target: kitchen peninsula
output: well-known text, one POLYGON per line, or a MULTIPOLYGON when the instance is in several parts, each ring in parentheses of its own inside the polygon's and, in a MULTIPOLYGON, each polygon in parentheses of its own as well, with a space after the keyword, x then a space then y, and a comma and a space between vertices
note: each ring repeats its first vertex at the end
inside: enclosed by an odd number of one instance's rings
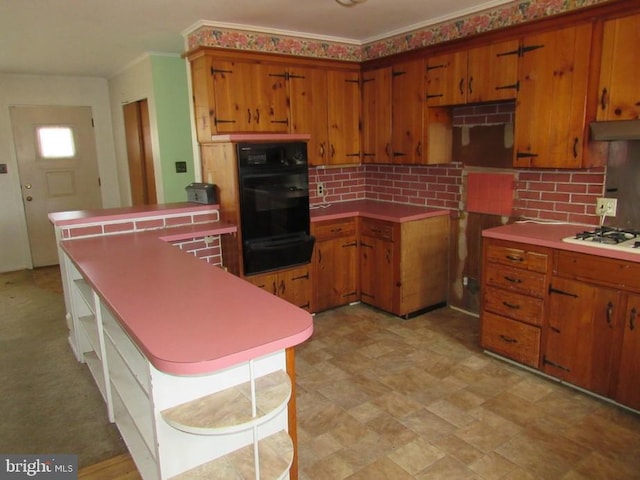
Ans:
POLYGON ((214 244, 219 235, 235 234, 235 226, 217 222, 217 207, 181 203, 161 208, 62 213, 50 215, 59 236, 62 273, 69 316, 70 342, 79 361, 86 362, 106 403, 109 417, 117 425, 144 479, 191 478, 198 475, 218 479, 235 469, 251 477, 258 468, 269 478, 295 478, 295 378, 292 348, 310 338, 314 327, 310 314, 175 246, 179 242, 203 239, 204 244, 214 244))

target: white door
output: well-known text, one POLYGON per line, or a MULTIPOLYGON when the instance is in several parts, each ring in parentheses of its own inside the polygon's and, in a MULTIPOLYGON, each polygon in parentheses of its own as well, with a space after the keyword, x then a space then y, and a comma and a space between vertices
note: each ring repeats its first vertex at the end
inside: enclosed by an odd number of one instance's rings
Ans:
POLYGON ((37 106, 10 107, 11 119, 33 266, 37 267, 58 264, 58 258, 54 229, 48 218, 49 212, 96 209, 101 208, 101 193, 91 107, 37 106))

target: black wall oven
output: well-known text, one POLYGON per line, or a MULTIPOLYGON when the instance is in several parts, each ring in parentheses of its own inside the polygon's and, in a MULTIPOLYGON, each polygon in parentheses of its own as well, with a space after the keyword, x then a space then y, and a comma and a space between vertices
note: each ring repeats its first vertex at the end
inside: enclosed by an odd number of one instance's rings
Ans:
POLYGON ((237 143, 237 150, 240 202, 240 210, 244 272, 247 275, 284 268, 309 262, 313 251, 314 239, 310 234, 308 170, 306 142, 284 142, 282 143, 237 143))

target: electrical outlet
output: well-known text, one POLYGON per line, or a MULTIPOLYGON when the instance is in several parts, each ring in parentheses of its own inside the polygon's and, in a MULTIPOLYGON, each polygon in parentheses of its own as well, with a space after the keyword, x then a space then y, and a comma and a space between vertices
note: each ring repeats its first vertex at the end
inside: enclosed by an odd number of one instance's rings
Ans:
POLYGON ((319 182, 318 184, 317 182, 317 196, 321 197, 325 195, 325 188, 324 184, 319 182))
POLYGON ((617 208, 617 199, 613 198, 597 198, 596 205, 596 214, 603 217, 606 216, 615 217, 617 208))

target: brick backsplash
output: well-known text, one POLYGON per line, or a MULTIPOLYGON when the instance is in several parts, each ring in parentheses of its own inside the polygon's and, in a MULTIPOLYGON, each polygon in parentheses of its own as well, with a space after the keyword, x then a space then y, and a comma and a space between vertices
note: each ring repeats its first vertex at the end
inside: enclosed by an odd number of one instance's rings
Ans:
MULTIPOLYGON (((341 202, 360 199, 368 199, 456 210, 465 210, 465 180, 467 169, 454 159, 454 163, 431 166, 403 165, 368 165, 340 168, 311 168, 309 174, 311 205, 341 202), (317 195, 317 182, 322 182, 326 188, 324 198, 317 195)), ((514 198, 512 216, 531 220, 552 221, 596 225, 599 219, 595 214, 596 197, 603 196, 606 167, 583 170, 556 170, 499 169, 500 172, 513 172, 515 179, 514 198)), ((492 104, 462 106, 453 108, 453 125, 459 127, 463 126, 514 123, 515 102, 504 102, 492 104)), ((473 168, 477 170, 491 172, 497 169, 473 168)))
POLYGON ((210 236, 206 237, 201 237, 172 242, 171 244, 203 261, 216 266, 222 266, 222 254, 220 238, 219 236, 210 236))

